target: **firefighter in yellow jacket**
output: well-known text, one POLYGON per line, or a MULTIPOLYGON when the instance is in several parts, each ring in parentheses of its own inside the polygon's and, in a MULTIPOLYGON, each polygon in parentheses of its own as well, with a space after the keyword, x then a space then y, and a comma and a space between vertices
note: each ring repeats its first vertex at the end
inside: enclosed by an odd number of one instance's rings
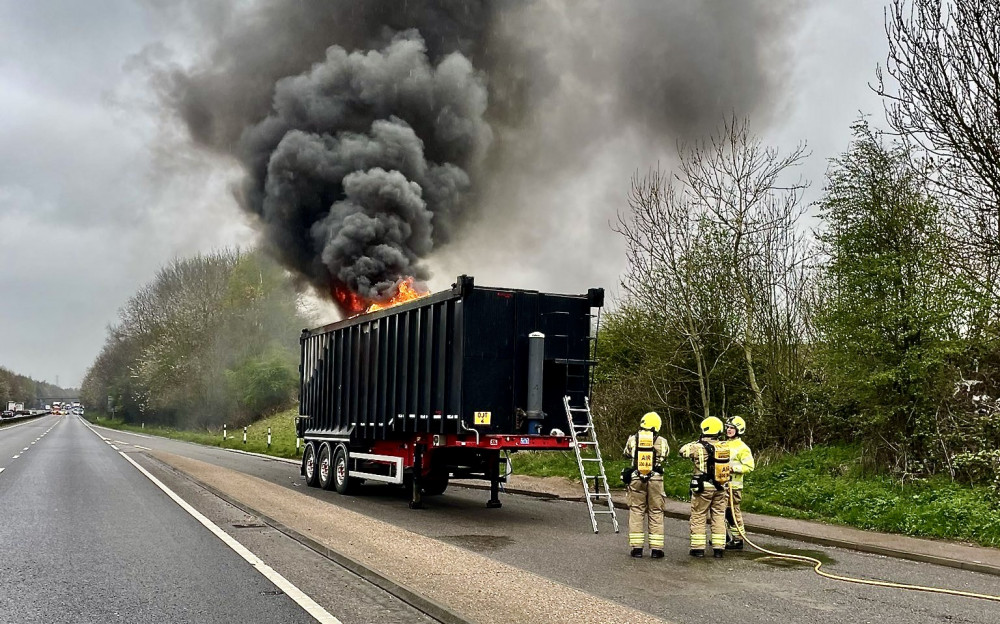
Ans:
POLYGON ((631 547, 631 557, 643 557, 643 548, 647 533, 652 558, 663 558, 663 522, 664 496, 662 472, 662 464, 669 452, 668 442, 658 435, 662 421, 656 412, 648 412, 641 418, 639 431, 629 437, 624 452, 625 456, 632 460, 632 464, 623 470, 622 478, 627 487, 627 500, 629 507, 629 543, 631 547))
POLYGON ((746 422, 742 417, 736 416, 726 423, 726 443, 730 452, 730 462, 732 477, 730 482, 731 500, 726 512, 727 526, 727 540, 725 548, 729 550, 742 550, 744 546, 742 535, 744 525, 740 506, 743 492, 743 476, 755 469, 755 463, 751 450, 741 438, 746 430, 746 422))
POLYGON ((718 417, 708 417, 701 422, 700 427, 702 435, 698 440, 680 447, 679 454, 694 461, 694 472, 691 483, 690 556, 704 557, 706 545, 706 522, 711 521, 711 541, 714 558, 723 558, 726 539, 725 518, 728 494, 727 489, 730 476, 729 448, 720 438, 723 432, 723 423, 718 417))

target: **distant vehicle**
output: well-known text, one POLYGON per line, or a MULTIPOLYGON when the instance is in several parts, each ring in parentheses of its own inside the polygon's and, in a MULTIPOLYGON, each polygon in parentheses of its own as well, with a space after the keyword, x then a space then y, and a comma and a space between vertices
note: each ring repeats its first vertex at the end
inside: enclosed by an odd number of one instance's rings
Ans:
POLYGON ((13 418, 15 415, 14 411, 10 410, 6 410, 1 413, 0 412, 0 417, 4 418, 5 419, 9 418, 13 418))

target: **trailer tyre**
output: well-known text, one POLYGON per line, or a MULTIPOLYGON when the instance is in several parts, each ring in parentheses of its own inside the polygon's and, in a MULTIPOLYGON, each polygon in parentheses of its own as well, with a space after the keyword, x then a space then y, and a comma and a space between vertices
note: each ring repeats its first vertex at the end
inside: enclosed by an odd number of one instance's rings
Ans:
POLYGON ((314 444, 310 442, 306 444, 303 454, 303 473, 305 477, 307 485, 311 487, 317 487, 319 483, 318 476, 318 463, 314 444))
POLYGON ((338 493, 346 495, 354 492, 356 488, 357 480, 349 476, 348 450, 341 444, 336 450, 333 457, 331 479, 333 483, 333 487, 338 493))
POLYGON ((424 478, 422 484, 422 494, 430 496, 434 496, 443 494, 447 488, 449 483, 449 476, 447 472, 442 473, 432 473, 424 478))
POLYGON ((320 447, 318 463, 318 479, 320 487, 325 490, 332 490, 335 486, 333 475, 333 462, 331 456, 330 444, 324 443, 320 447))

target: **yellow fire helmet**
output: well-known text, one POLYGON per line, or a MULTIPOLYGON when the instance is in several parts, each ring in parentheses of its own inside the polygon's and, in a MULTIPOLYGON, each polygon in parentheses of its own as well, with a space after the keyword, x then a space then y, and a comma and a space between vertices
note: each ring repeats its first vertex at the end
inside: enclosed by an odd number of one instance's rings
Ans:
POLYGON ((700 425, 701 431, 703 435, 714 436, 721 434, 723 430, 723 423, 719 418, 712 416, 703 420, 700 425))
POLYGON ((728 427, 733 427, 736 431, 738 435, 743 435, 746 430, 746 423, 744 419, 740 416, 736 416, 729 420, 727 424, 728 427))
POLYGON ((648 412, 641 418, 640 427, 644 429, 649 429, 659 433, 662 423, 659 415, 655 412, 648 412))

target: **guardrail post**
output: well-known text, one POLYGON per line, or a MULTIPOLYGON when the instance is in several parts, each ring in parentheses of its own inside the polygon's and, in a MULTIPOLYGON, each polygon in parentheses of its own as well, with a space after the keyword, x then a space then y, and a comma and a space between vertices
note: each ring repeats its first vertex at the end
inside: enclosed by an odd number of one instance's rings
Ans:
POLYGON ((246 425, 243 429, 243 444, 245 445, 247 441, 247 429, 246 425))

